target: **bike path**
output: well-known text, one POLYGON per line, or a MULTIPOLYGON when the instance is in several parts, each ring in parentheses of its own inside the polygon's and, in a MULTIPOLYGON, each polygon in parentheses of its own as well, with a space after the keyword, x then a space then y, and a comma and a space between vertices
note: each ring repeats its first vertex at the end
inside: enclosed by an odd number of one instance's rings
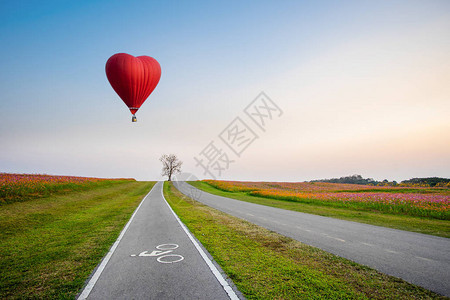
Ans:
POLYGON ((225 280, 221 277, 217 277, 220 273, 214 265, 211 269, 211 262, 204 258, 205 254, 194 239, 168 205, 162 194, 163 182, 158 182, 144 199, 101 264, 93 274, 90 281, 77 299, 237 299, 236 295, 225 280))

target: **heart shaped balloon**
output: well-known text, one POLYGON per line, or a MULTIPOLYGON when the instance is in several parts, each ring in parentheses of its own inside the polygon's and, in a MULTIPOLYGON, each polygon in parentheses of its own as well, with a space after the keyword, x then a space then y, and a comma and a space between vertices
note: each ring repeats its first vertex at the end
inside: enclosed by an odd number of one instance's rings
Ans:
POLYGON ((154 58, 147 56, 141 56, 135 57, 125 53, 118 53, 110 57, 106 63, 105 69, 108 80, 115 91, 128 107, 133 115, 133 121, 136 121, 135 113, 145 101, 157 86, 161 76, 161 68, 159 64, 154 58))

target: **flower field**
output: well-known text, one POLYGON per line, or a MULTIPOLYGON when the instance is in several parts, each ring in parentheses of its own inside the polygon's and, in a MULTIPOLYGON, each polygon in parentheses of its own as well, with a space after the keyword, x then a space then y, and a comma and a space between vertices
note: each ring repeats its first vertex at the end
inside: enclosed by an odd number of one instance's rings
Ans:
POLYGON ((133 180, 131 179, 106 179, 85 177, 65 176, 58 176, 35 174, 24 174, 0 173, 0 205, 2 204, 28 200, 29 199, 45 196, 50 194, 78 190, 101 183, 107 183, 113 181, 133 180))
POLYGON ((358 210, 365 210, 382 212, 448 220, 450 219, 450 189, 444 188, 377 187, 362 185, 344 184, 317 182, 301 182, 297 183, 285 182, 245 182, 204 180, 210 185, 221 190, 232 192, 244 192, 251 195, 287 201, 306 203, 316 205, 339 207, 343 207, 358 210))

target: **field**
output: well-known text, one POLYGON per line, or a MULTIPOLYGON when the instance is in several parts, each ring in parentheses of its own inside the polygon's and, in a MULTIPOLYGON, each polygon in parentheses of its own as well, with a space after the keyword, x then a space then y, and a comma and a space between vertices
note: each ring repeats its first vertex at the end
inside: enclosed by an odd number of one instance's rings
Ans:
POLYGON ((134 179, 108 179, 87 177, 65 176, 56 176, 40 174, 24 174, 0 173, 0 205, 5 204, 24 201, 54 194, 60 194, 66 192, 70 192, 84 190, 98 186, 107 185, 114 182, 127 181, 134 181, 134 179))
MULTIPOLYGON (((118 179, 114 180, 93 178, 41 175, 9 174, 1 173, 0 232, 0 299, 49 298, 73 298, 82 288, 86 280, 108 250, 139 203, 153 186, 154 182, 140 182, 130 179, 118 179)), ((301 243, 207 207, 183 196, 171 184, 165 183, 164 190, 167 199, 179 216, 213 256, 248 299, 301 298, 419 299, 440 298, 434 293, 301 243)), ((363 214, 381 214, 363 211, 367 208, 336 207, 293 199, 261 197, 253 192, 266 191, 284 184, 272 183, 229 183, 221 186, 215 182, 195 182, 197 186, 229 196, 246 197, 247 201, 258 201, 274 206, 297 205, 289 209, 298 209, 299 205, 330 212, 339 210, 352 211, 357 208, 363 214)), ((317 184, 299 189, 299 184, 284 186, 285 191, 317 194, 388 193, 385 189, 367 191, 366 187, 317 184)), ((400 195, 448 195, 446 190, 432 189, 405 189, 396 193, 400 195)), ((411 218, 432 222, 449 222, 433 217, 423 217, 411 216, 395 212, 395 217, 404 218, 402 222, 411 224, 411 218)), ((381 215, 392 215, 383 210, 381 215)), ((316 199, 327 203, 334 201, 316 199)))
POLYGON ((183 195, 170 183, 164 183, 164 195, 171 206, 183 222, 200 241, 232 280, 247 299, 435 299, 444 298, 424 289, 393 277, 382 274, 372 269, 360 265, 268 230, 235 217, 226 214, 195 201, 183 195))
POLYGON ((289 201, 308 203, 319 205, 350 208, 358 210, 364 210, 431 218, 446 220, 450 220, 450 189, 446 188, 377 187, 360 185, 325 183, 308 183, 304 182, 296 183, 251 182, 216 181, 208 180, 207 183, 219 189, 231 192, 246 192, 250 195, 289 201))
POLYGON ((449 207, 450 197, 450 188, 392 187, 379 187, 359 185, 324 183, 305 183, 253 182, 220 181, 204 180, 190 183, 207 192, 244 201, 286 209, 370 224, 446 237, 450 237, 449 207))
POLYGON ((2 205, 0 205, 0 299, 37 299, 72 298, 78 293, 93 270, 114 242, 136 207, 154 184, 150 182, 138 182, 134 180, 117 180, 41 175, 3 174, 1 176, 2 205))

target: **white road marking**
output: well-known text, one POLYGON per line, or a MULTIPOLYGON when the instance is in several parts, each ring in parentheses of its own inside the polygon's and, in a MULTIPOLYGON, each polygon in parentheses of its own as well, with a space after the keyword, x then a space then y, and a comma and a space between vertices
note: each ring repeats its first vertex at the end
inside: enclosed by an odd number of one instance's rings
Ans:
POLYGON ((311 232, 311 230, 302 228, 303 227, 297 226, 295 227, 297 228, 304 231, 311 232))
POLYGON ((233 289, 229 286, 228 282, 225 280, 216 267, 208 257, 201 247, 199 245, 187 228, 181 221, 169 204, 165 198, 163 194, 163 188, 164 182, 161 185, 161 193, 162 197, 178 222, 189 238, 214 275, 219 282, 222 286, 228 295, 230 299, 235 300, 239 300, 233 289))
POLYGON ((166 264, 179 262, 183 260, 184 258, 183 256, 175 254, 170 254, 168 255, 164 255, 157 258, 157 261, 161 263, 165 263, 166 264), (166 260, 167 257, 175 257, 178 259, 172 260, 166 260))
POLYGON ((384 249, 385 251, 391 253, 398 254, 399 252, 392 250, 388 249, 384 249))
POLYGON ((152 251, 149 255, 148 251, 144 251, 139 254, 140 257, 150 257, 159 256, 173 252, 172 250, 162 251, 154 250, 156 251, 152 251))
POLYGON ((136 209, 126 225, 121 232, 119 236, 102 261, 92 277, 80 295, 77 299, 82 300, 86 299, 89 295, 100 276, 120 242, 137 212, 146 199, 150 194, 153 190, 155 188, 156 184, 155 184, 148 194, 144 198, 136 209))
POLYGON ((180 246, 176 244, 162 244, 157 246, 156 245, 156 249, 161 250, 173 250, 178 248, 180 246))
MULTIPOLYGON (((184 258, 182 255, 174 254, 169 254, 179 247, 179 245, 175 244, 162 244, 155 247, 156 248, 161 250, 154 250, 150 253, 149 254, 147 250, 142 252, 137 256, 142 257, 157 257, 157 261, 161 263, 167 264, 170 263, 175 263, 184 260, 184 258), (171 259, 167 260, 168 257, 175 257, 177 258, 173 260, 171 259)), ((129 256, 135 257, 137 255, 133 254, 129 256)))
POLYGON ((415 256, 416 258, 427 261, 432 262, 433 260, 428 258, 417 256, 415 256))
POLYGON ((375 245, 369 243, 361 242, 361 244, 363 244, 367 246, 370 246, 371 247, 375 245))
MULTIPOLYGON (((326 237, 337 240, 341 242, 347 242, 343 239, 342 239, 335 237, 329 235, 325 233, 318 233, 326 237)), ((303 229, 302 227, 298 226, 295 227, 301 230, 308 231, 306 232, 311 232, 311 230, 307 229, 303 229)))
POLYGON ((337 238, 335 237, 330 237, 338 241, 343 242, 347 242, 343 239, 337 238))
POLYGON ((247 213, 245 214, 249 216, 255 216, 253 214, 247 213))
POLYGON ((287 226, 287 224, 277 221, 270 221, 272 222, 280 225, 287 226))
POLYGON ((334 239, 341 242, 346 242, 345 240, 332 236, 329 235, 325 233, 319 233, 322 235, 328 238, 334 239))

